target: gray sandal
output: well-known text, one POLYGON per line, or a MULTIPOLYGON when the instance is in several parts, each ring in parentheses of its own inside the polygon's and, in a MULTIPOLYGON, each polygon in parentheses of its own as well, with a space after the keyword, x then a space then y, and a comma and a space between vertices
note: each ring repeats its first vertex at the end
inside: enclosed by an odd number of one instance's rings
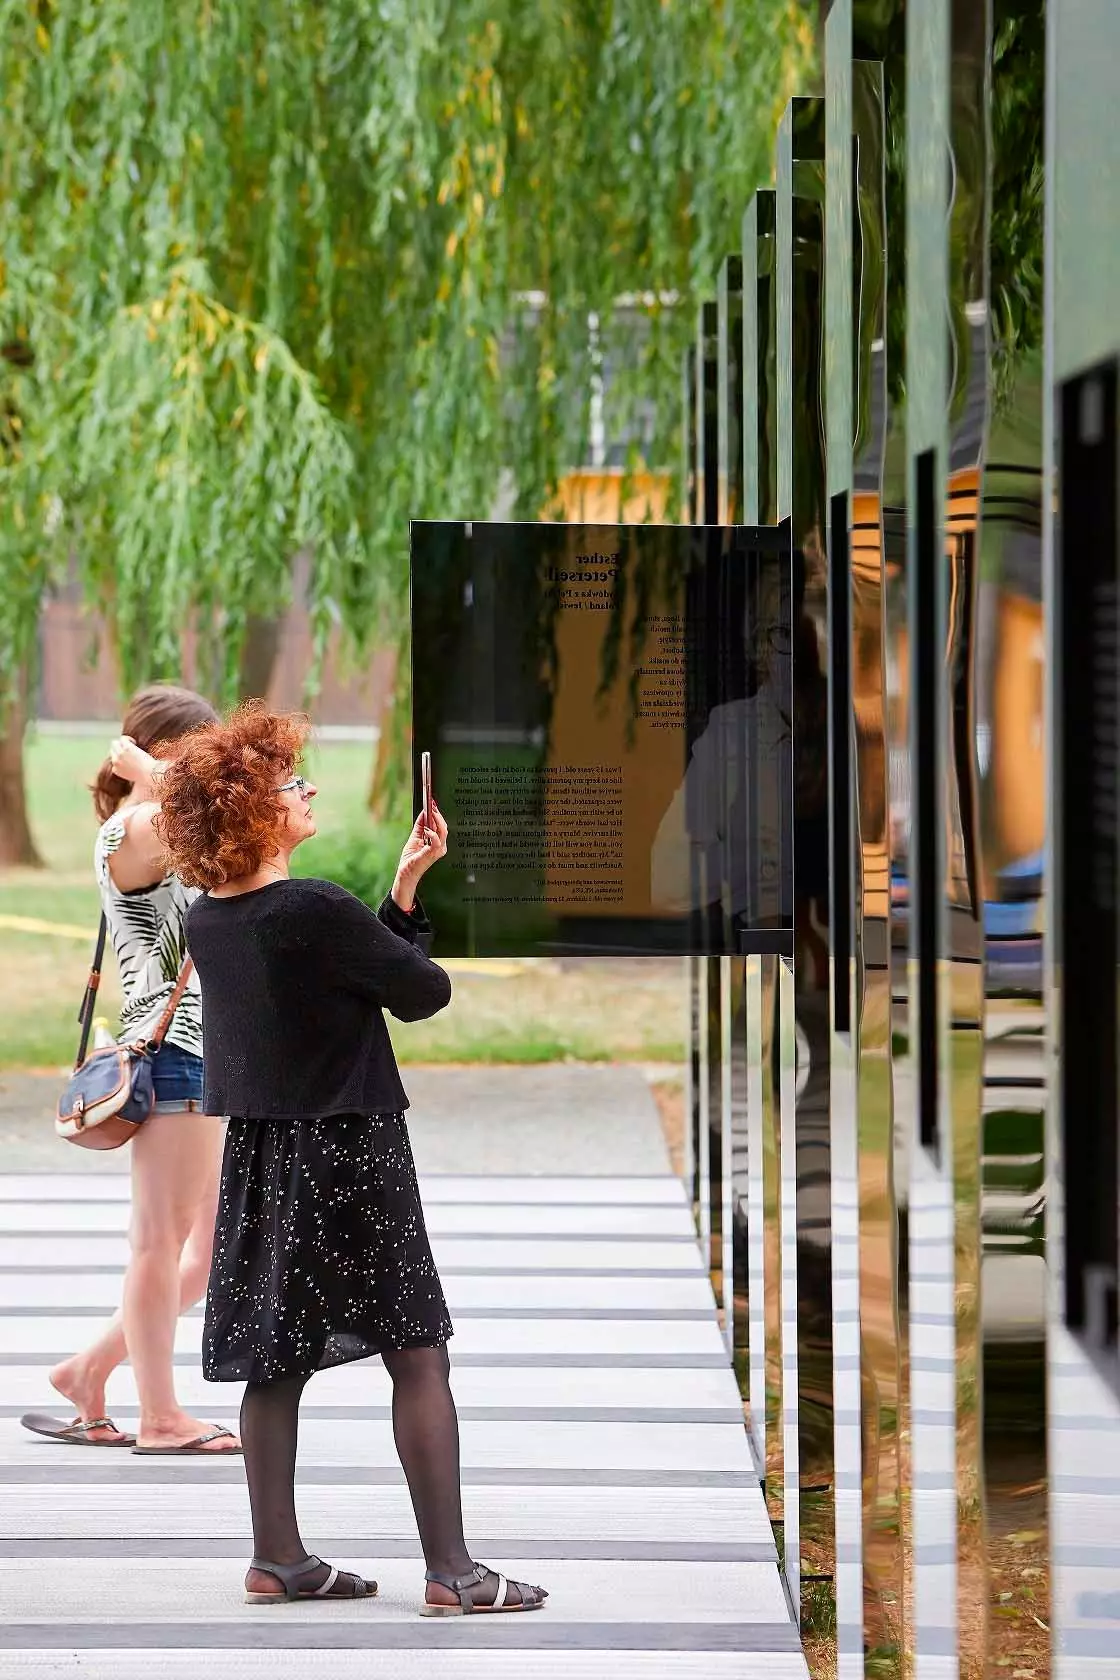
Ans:
POLYGON ((379 1583, 337 1569, 312 1556, 295 1565, 282 1565, 253 1557, 250 1568, 270 1575, 277 1579, 284 1589, 282 1593, 245 1592, 245 1602, 251 1604, 279 1604, 289 1602, 331 1598, 336 1601, 377 1596, 379 1583), (321 1586, 300 1590, 299 1581, 319 1568, 328 1568, 328 1574, 321 1586), (339 1581, 351 1584, 352 1591, 336 1593, 332 1590, 339 1581))
POLYGON ((440 1585, 458 1594, 460 1602, 457 1606, 424 1603, 420 1610, 420 1616, 451 1617, 477 1613, 495 1614, 528 1611, 542 1608, 549 1594, 542 1588, 507 1579, 500 1572, 489 1570, 487 1566, 476 1564, 471 1574, 460 1577, 451 1577, 432 1571, 426 1572, 425 1581, 440 1585), (496 1574, 497 1582, 494 1600, 489 1604, 476 1604, 471 1595, 469 1588, 482 1584, 488 1573, 496 1574), (516 1588, 520 1595, 518 1602, 506 1603, 508 1588, 516 1588))

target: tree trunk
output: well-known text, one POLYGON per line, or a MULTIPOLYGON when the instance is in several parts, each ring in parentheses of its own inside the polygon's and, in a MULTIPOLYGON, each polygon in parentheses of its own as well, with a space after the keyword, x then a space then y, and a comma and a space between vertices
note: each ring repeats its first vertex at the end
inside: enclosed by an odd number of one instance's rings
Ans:
POLYGON ((28 673, 25 666, 19 674, 15 698, 6 710, 0 710, 0 867, 22 866, 44 868, 45 864, 35 845, 28 822, 23 759, 23 747, 28 705, 28 673))
POLYGON ((259 698, 267 699, 279 650, 281 636, 286 614, 264 616, 250 615, 247 622, 246 636, 241 655, 239 675, 239 699, 259 698))

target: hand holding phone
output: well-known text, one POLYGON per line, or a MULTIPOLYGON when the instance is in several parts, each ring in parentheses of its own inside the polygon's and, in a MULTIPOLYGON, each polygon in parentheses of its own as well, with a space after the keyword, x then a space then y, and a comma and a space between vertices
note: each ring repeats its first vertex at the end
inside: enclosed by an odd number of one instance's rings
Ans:
POLYGON ((422 806, 425 830, 434 830, 434 825, 431 765, 431 754, 427 751, 421 751, 422 806))
POLYGON ((421 759, 422 808, 402 852, 392 890, 392 898, 405 913, 412 913, 418 881, 434 864, 446 855, 448 833, 447 824, 435 803, 432 792, 430 753, 424 752, 421 759))

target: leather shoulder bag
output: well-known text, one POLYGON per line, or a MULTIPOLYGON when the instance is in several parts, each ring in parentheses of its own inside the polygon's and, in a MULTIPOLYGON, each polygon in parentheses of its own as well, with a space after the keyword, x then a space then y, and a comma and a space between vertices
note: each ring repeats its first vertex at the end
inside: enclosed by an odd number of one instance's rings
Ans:
POLYGON ((74 1070, 57 1103, 55 1127, 58 1137, 87 1148, 112 1149, 131 1141, 140 1125, 150 1116, 154 1103, 152 1056, 159 1050, 186 987, 193 964, 189 955, 184 961, 172 993, 151 1037, 100 1048, 86 1056, 107 933, 107 920, 102 913, 92 967, 79 1014, 81 1034, 74 1070))

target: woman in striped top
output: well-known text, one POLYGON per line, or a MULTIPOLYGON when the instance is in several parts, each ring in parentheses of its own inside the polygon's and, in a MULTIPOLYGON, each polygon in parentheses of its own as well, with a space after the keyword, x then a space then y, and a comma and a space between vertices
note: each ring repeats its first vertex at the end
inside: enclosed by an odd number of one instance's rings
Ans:
MULTIPOLYGON (((28 1428, 69 1444, 130 1448, 142 1452, 211 1454, 241 1450, 232 1432, 196 1418, 179 1404, 174 1385, 175 1331, 179 1313, 203 1297, 210 1268, 221 1148, 221 1119, 202 1113, 202 1016, 199 983, 193 973, 153 1066, 155 1107, 131 1144, 132 1194, 129 1261, 120 1311, 96 1342, 54 1368, 49 1381, 78 1413, 72 1422, 31 1414, 22 1420, 28 1428), (138 1434, 119 1431, 106 1415, 106 1379, 128 1357, 140 1397, 138 1434)), ((186 955, 183 919, 197 892, 171 873, 154 830, 162 775, 190 731, 217 721, 211 705, 191 690, 155 684, 138 692, 129 704, 118 736, 91 789, 101 825, 94 846, 94 867, 124 994, 119 1037, 130 1041, 149 1036, 161 1016, 186 955)))

